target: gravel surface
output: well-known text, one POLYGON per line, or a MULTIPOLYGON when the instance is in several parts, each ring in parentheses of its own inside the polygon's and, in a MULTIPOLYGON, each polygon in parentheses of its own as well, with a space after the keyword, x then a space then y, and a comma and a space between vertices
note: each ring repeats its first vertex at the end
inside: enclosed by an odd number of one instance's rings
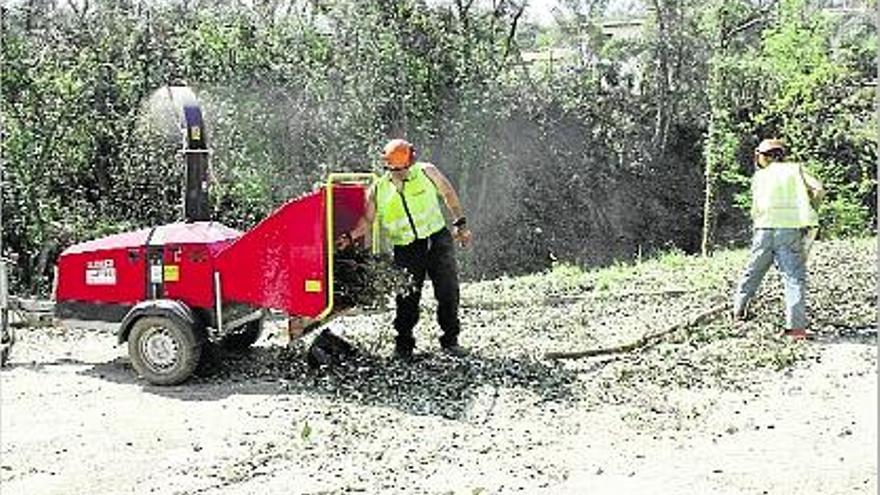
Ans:
POLYGON ((810 313, 817 340, 795 343, 778 336, 782 319, 781 286, 772 271, 765 283, 752 320, 733 324, 724 317, 672 333, 653 346, 635 352, 578 360, 544 360, 545 352, 606 347, 634 341, 647 333, 661 331, 727 299, 747 254, 743 251, 721 252, 709 260, 674 254, 636 264, 586 271, 562 265, 545 274, 468 284, 463 289, 463 342, 473 353, 460 360, 440 354, 429 289, 417 335, 421 359, 409 365, 392 359, 391 313, 339 318, 328 326, 358 347, 360 356, 341 365, 310 370, 304 359, 312 335, 288 344, 280 327, 271 324, 255 348, 243 354, 218 354, 193 380, 176 387, 155 387, 138 380, 111 329, 20 328, 10 366, 0 372, 0 491, 4 494, 237 493, 548 493, 771 493, 876 493, 877 485, 876 239, 817 243, 811 261, 810 313))

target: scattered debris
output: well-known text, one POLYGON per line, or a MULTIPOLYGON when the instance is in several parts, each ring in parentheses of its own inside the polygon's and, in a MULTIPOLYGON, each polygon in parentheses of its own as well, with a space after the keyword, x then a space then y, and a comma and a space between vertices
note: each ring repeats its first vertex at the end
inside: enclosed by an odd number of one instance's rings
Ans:
MULTIPOLYGON (((455 487, 455 494, 485 486, 485 493, 550 491, 564 482, 567 473, 578 472, 614 481, 638 468, 631 459, 645 459, 638 464, 663 462, 661 450, 650 448, 675 444, 694 446, 711 436, 718 443, 749 444, 780 431, 777 416, 761 416, 764 405, 804 401, 817 410, 842 414, 860 406, 844 399, 852 390, 836 386, 823 372, 812 375, 831 395, 807 393, 813 386, 784 376, 789 372, 802 376, 814 366, 842 371, 834 375, 841 387, 867 382, 876 370, 876 348, 867 340, 871 335, 851 335, 850 328, 872 328, 878 276, 867 268, 876 262, 871 241, 818 242, 810 262, 810 326, 825 338, 818 342, 793 343, 778 336, 783 316, 779 278, 771 270, 748 322, 730 322, 711 311, 727 299, 742 266, 746 252, 718 253, 713 258, 682 257, 673 265, 648 260, 635 267, 616 267, 607 289, 593 290, 598 271, 567 270, 522 277, 463 284, 463 297, 501 309, 462 308, 462 343, 473 350, 466 359, 450 359, 440 351, 430 289, 423 298, 423 317, 415 331, 418 349, 426 357, 412 364, 393 360, 393 313, 342 316, 328 325, 332 333, 313 332, 287 346, 286 335, 260 340, 248 352, 219 355, 217 369, 175 388, 137 387, 112 330, 37 328, 20 331, 12 367, 4 370, 4 412, 21 422, 31 410, 67 418, 71 432, 96 434, 81 426, 103 424, 113 416, 99 416, 86 407, 46 410, 61 398, 105 412, 97 406, 115 397, 139 396, 167 421, 160 444, 154 427, 134 428, 134 450, 152 458, 170 460, 184 447, 190 461, 176 471, 165 466, 138 467, 138 491, 161 493, 172 479, 181 493, 251 491, 261 475, 299 487, 304 493, 351 485, 372 494, 411 489, 413 493, 441 493, 455 487), (593 359, 544 360, 548 352, 615 348, 615 343, 648 342, 635 351, 596 355, 593 359), (330 349, 338 365, 309 367, 311 349, 330 349), (190 409, 218 412, 210 423, 181 423, 190 409), (787 392, 798 384, 805 388, 780 400, 773 394, 782 386, 787 392), (857 358, 830 365, 834 353, 857 358), (462 485, 450 486, 448 473, 460 474, 462 485), (688 293, 667 292, 663 288, 688 287, 688 293), (858 345, 825 345, 841 339, 858 345), (194 442, 203 449, 198 454, 189 451, 194 442), (854 267, 844 278, 839 266, 854 267), (347 344, 359 351, 346 356, 347 344), (563 302, 542 306, 549 299, 563 302)), ((14 438, 9 463, 16 471, 1 471, 12 483, 41 483, 41 477, 24 472, 45 446, 24 432, 14 438)), ((858 446, 864 428, 838 418, 799 426, 829 444, 858 446)), ((104 454, 71 433, 50 446, 104 454)), ((80 468, 69 455, 53 459, 65 481, 75 480, 80 468)), ((121 424, 156 424, 155 416, 126 416, 121 424)), ((709 464, 703 475, 718 467, 722 478, 732 471, 722 464, 709 464)), ((848 456, 849 469, 864 469, 848 456)))

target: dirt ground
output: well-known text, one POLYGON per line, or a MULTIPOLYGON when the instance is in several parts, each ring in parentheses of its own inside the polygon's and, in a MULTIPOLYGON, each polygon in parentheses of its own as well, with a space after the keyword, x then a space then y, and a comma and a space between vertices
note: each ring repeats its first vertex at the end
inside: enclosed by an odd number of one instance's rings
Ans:
MULTIPOLYGON (((793 343, 765 334, 758 323, 738 327, 721 321, 704 338, 676 338, 647 352, 563 362, 540 359, 539 352, 571 342, 609 342, 603 335, 643 331, 624 308, 631 304, 654 309, 638 322, 647 326, 680 313, 693 301, 629 302, 621 295, 601 313, 625 325, 612 328, 595 315, 596 301, 542 307, 539 319, 534 305, 489 310, 463 306, 464 342, 474 354, 460 361, 438 353, 435 324, 422 324, 417 335, 424 358, 410 365, 391 359, 390 314, 344 318, 329 325, 358 345, 364 355, 339 367, 312 371, 303 362, 307 338, 288 348, 279 328, 273 326, 248 354, 222 356, 213 368, 181 386, 155 388, 133 375, 125 346, 117 346, 112 329, 21 328, 9 367, 0 371, 0 494, 239 494, 398 493, 463 494, 528 493, 565 494, 868 494, 877 492, 877 349, 874 329, 825 336, 813 342, 793 343)), ((464 290, 465 303, 477 289, 464 290)), ((851 290, 848 300, 864 296, 851 290)))
MULTIPOLYGON (((589 401, 560 403, 523 388, 498 389, 473 382, 460 410, 434 412, 398 402, 329 394, 326 389, 310 390, 309 382, 323 379, 317 371, 303 376, 230 377, 163 388, 148 386, 135 379, 122 347, 114 347, 114 336, 108 332, 59 337, 46 328, 22 333, 11 368, 2 371, 2 494, 237 493, 538 493, 806 493, 877 493, 877 347, 859 343, 805 344, 812 347, 816 357, 786 372, 755 373, 748 390, 668 394, 667 410, 642 410, 637 404, 598 405, 589 401), (684 411, 684 417, 644 423, 637 419, 644 415, 669 415, 669 410, 684 411)), ((461 364, 437 357, 418 364, 425 379, 439 378, 461 364)))

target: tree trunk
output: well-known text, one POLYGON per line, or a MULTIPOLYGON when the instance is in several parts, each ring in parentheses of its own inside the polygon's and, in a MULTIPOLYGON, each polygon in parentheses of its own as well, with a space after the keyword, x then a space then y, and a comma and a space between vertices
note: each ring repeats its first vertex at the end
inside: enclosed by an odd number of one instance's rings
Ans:
MULTIPOLYGON (((710 62, 708 86, 710 116, 707 139, 705 147, 705 189, 703 215, 703 232, 701 246, 702 255, 707 256, 711 254, 714 248, 717 225, 717 196, 721 169, 723 165, 722 135, 727 118, 722 99, 723 83, 722 72, 720 67, 722 54, 719 52, 714 54, 710 62)), ((716 47, 721 50, 720 46, 716 47)))
POLYGON ((726 59, 728 24, 729 26, 723 1, 715 12, 718 17, 709 66, 707 88, 710 116, 707 136, 704 148, 705 166, 705 188, 701 250, 703 256, 711 255, 714 249, 717 225, 718 191, 720 184, 721 173, 729 157, 731 141, 735 142, 736 138, 730 131, 731 126, 729 112, 724 98, 725 92, 725 79, 724 66, 726 59))
POLYGON ((744 20, 736 20, 733 4, 727 0, 719 0, 715 7, 714 15, 718 21, 715 30, 707 84, 710 117, 708 133, 704 148, 705 165, 705 194, 703 232, 701 249, 704 256, 710 255, 714 248, 716 236, 718 211, 719 204, 718 200, 721 177, 726 167, 735 162, 740 142, 732 115, 731 88, 727 82, 729 73, 738 69, 727 65, 733 60, 731 44, 735 36, 765 21, 767 16, 769 7, 754 12, 744 20))
MULTIPOLYGON (((717 192, 718 164, 716 160, 712 159, 707 150, 707 156, 705 170, 705 189, 703 213, 703 221, 701 247, 701 252, 703 256, 707 256, 712 253, 715 242, 715 237, 717 226, 717 192)), ((713 123, 714 117, 710 122, 709 127, 710 136, 715 126, 713 123)), ((707 149, 712 145, 710 137, 707 149)))
POLYGON ((651 142, 654 154, 659 157, 665 153, 666 141, 666 132, 668 128, 669 114, 668 110, 670 87, 670 65, 669 61, 670 53, 669 33, 670 29, 668 20, 669 12, 668 6, 658 0, 653 1, 658 31, 658 45, 656 61, 657 67, 655 75, 657 86, 657 105, 655 115, 655 124, 651 142))

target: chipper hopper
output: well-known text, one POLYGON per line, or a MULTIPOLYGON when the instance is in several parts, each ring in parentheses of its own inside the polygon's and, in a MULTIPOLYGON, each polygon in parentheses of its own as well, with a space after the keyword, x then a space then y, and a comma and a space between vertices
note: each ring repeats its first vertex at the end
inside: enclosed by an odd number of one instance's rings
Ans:
POLYGON ((177 384, 192 375, 208 342, 222 342, 231 347, 247 347, 256 341, 269 309, 314 322, 324 321, 334 314, 334 241, 344 232, 350 231, 364 214, 366 190, 373 174, 331 174, 325 184, 308 194, 286 203, 245 233, 206 219, 207 184, 204 179, 207 156, 200 113, 193 97, 187 98, 181 115, 185 133, 183 154, 187 167, 184 208, 186 221, 114 235, 68 247, 58 258, 55 297, 55 313, 59 319, 117 322, 119 344, 127 342, 132 365, 139 374, 153 384, 177 384))

